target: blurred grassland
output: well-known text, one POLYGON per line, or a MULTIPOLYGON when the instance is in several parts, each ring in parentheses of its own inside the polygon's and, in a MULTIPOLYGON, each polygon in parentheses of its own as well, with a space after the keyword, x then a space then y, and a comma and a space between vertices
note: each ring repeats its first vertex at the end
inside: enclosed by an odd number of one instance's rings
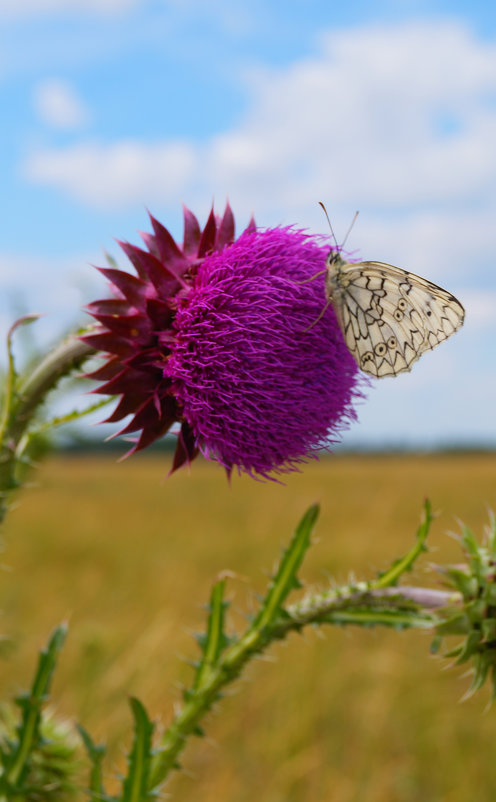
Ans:
MULTIPOLYGON (((460 561, 458 545, 445 532, 457 530, 459 518, 480 534, 487 519, 487 506, 496 509, 496 455, 459 455, 413 456, 336 456, 306 466, 302 473, 288 477, 284 486, 234 477, 230 487, 218 466, 198 461, 164 483, 169 457, 136 457, 118 465, 113 458, 51 457, 35 476, 36 485, 24 490, 5 525, 3 563, 9 569, 1 574, 1 631, 12 636, 16 647, 0 663, 2 698, 28 686, 38 650, 54 625, 69 617, 70 632, 53 688, 57 711, 84 724, 96 739, 110 743, 109 777, 117 773, 131 733, 127 696, 138 695, 153 716, 166 723, 179 694, 178 686, 192 676, 184 658, 195 659, 198 651, 190 633, 204 628, 204 609, 213 579, 226 568, 239 576, 229 581, 232 624, 239 629, 245 610, 252 610, 278 555, 305 509, 317 499, 323 505, 314 543, 300 573, 307 586, 327 586, 329 576, 346 583, 350 573, 368 579, 411 546, 425 495, 439 513, 430 536, 431 553, 423 559, 413 579, 424 584, 429 562, 460 561)), ((329 628, 309 631, 271 649, 268 660, 257 660, 206 722, 207 738, 193 740, 183 756, 184 772, 176 774, 167 789, 173 798, 199 802, 322 802, 460 802, 496 799, 496 705, 487 712, 488 689, 460 705, 469 681, 459 668, 443 671, 446 663, 429 655, 430 636, 423 633, 329 628)))

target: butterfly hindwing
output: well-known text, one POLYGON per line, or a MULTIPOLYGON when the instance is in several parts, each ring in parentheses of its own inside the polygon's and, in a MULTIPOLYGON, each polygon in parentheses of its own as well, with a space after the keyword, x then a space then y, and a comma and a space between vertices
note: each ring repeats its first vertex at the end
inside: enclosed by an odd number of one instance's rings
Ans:
POLYGON ((345 263, 331 254, 327 264, 329 273, 327 283, 328 292, 332 301, 348 347, 361 369, 377 377, 393 376, 409 370, 425 351, 433 348, 452 334, 462 325, 464 317, 463 307, 453 295, 427 280, 394 266, 378 262, 345 263))

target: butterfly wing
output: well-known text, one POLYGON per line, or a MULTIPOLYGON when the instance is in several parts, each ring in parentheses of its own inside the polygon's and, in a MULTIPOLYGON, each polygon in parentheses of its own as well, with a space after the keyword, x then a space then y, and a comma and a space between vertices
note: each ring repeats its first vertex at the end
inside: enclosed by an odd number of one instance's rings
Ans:
POLYGON ((431 349, 450 336, 464 323, 464 309, 455 297, 435 284, 395 266, 378 262, 365 262, 344 265, 341 269, 334 269, 330 262, 327 286, 348 347, 362 370, 376 377, 395 376, 402 372, 408 371, 424 352, 431 349))

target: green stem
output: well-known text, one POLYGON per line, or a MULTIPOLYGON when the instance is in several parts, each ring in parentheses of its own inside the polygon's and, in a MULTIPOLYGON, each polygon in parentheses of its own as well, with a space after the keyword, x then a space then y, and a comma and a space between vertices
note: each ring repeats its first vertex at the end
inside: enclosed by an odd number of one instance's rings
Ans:
POLYGON ((461 599, 460 594, 424 588, 408 587, 357 590, 356 586, 350 589, 343 589, 309 597, 298 603, 287 607, 284 615, 279 617, 272 625, 255 629, 251 627, 240 639, 225 650, 215 667, 211 667, 207 681, 200 687, 185 693, 186 702, 177 712, 160 745, 159 750, 152 760, 150 789, 160 786, 172 769, 178 768, 178 757, 186 745, 188 737, 198 731, 202 719, 221 694, 221 690, 240 675, 244 666, 254 655, 263 652, 274 640, 279 640, 309 624, 329 623, 334 624, 381 625, 409 628, 434 629, 441 621, 435 610, 449 605, 458 604, 461 599))
POLYGON ((366 612, 371 618, 371 623, 385 623, 377 620, 379 616, 389 613, 398 614, 402 612, 410 618, 408 626, 413 627, 433 627, 439 625, 439 617, 430 611, 442 608, 455 606, 462 603, 462 595, 457 592, 407 586, 376 588, 372 586, 360 590, 355 587, 334 590, 315 596, 309 596, 286 609, 292 620, 302 626, 312 623, 340 623, 344 614, 353 618, 366 612))
POLYGON ((54 388, 61 379, 80 367, 87 358, 95 353, 95 349, 79 339, 79 336, 73 334, 68 337, 43 359, 31 374, 19 386, 19 399, 16 405, 16 420, 12 422, 11 435, 18 443, 36 409, 43 401, 48 392, 54 388))
MULTIPOLYGON (((78 335, 72 334, 47 355, 30 374, 19 381, 17 387, 12 386, 8 387, 4 401, 4 412, 0 434, 0 523, 4 520, 11 494, 18 486, 16 475, 20 443, 37 409, 45 399, 47 393, 55 387, 61 378, 80 368, 84 361, 91 355, 95 353, 95 349, 80 340, 78 335)), ((8 375, 13 376, 12 368, 8 375)))

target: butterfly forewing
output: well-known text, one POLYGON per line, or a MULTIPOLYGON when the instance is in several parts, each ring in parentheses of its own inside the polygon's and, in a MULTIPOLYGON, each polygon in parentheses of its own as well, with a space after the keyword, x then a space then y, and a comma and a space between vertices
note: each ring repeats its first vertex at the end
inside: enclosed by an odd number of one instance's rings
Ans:
POLYGON ((327 291, 334 307, 348 347, 361 369, 377 377, 393 376, 409 370, 425 351, 433 348, 452 334, 463 324, 465 310, 453 295, 429 281, 389 264, 377 262, 345 263, 338 254, 331 253, 327 261, 327 291))

